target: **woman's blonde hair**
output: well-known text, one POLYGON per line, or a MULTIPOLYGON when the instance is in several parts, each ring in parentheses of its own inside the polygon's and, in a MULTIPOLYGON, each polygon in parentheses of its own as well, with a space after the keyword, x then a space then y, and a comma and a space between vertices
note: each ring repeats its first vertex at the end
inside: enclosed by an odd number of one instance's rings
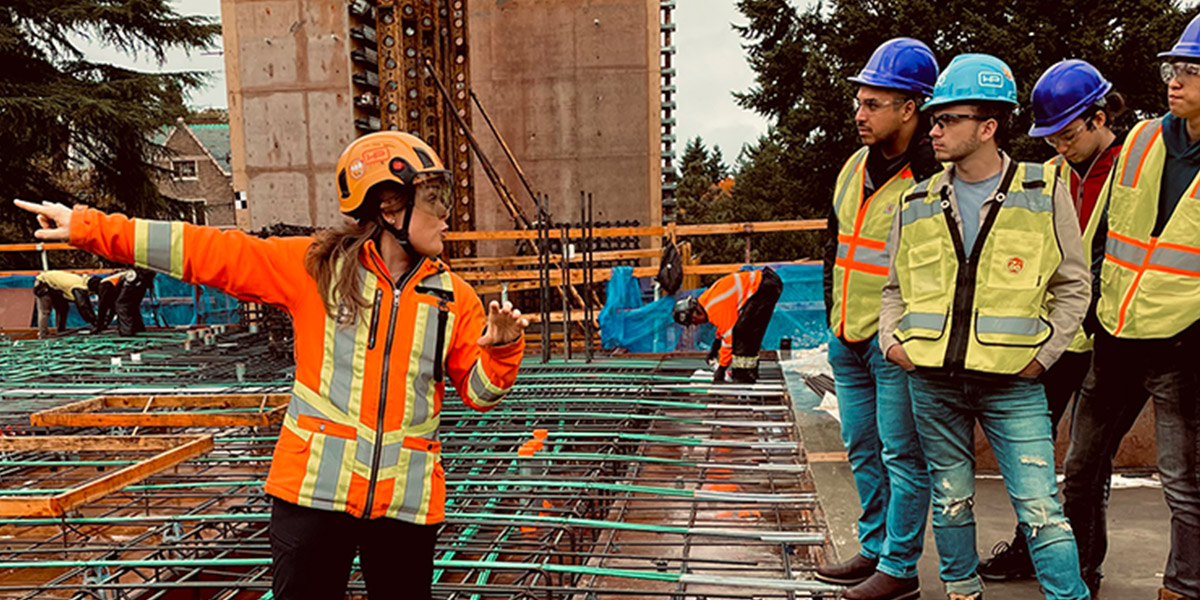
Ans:
POLYGON ((383 230, 380 220, 382 215, 397 212, 414 203, 415 187, 389 182, 385 182, 373 187, 367 194, 367 202, 379 203, 383 191, 390 189, 397 193, 385 204, 379 204, 380 208, 374 217, 356 222, 348 221, 336 227, 320 231, 308 252, 305 263, 307 272, 316 280, 319 292, 324 301, 328 316, 345 324, 355 323, 363 310, 371 306, 371 301, 362 296, 358 257, 367 241, 376 238, 383 230))

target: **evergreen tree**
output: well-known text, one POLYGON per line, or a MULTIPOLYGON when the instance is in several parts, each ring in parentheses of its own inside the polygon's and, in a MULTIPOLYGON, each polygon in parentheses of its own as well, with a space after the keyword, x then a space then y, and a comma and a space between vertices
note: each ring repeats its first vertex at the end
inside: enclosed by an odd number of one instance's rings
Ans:
MULTIPOLYGON (((1081 58, 1097 66, 1125 97, 1133 111, 1120 125, 1166 111, 1164 87, 1158 74, 1156 53, 1171 46, 1197 9, 1184 10, 1171 0, 1114 0, 1104 3, 1079 0, 1045 3, 1010 0, 983 3, 970 0, 831 0, 799 12, 789 0, 739 0, 738 7, 748 22, 736 28, 746 42, 747 59, 757 78, 752 88, 736 95, 739 104, 768 118, 773 126, 769 134, 744 153, 735 193, 741 214, 754 214, 760 201, 777 207, 781 218, 817 217, 827 214, 838 169, 860 144, 853 125, 855 86, 846 79, 858 72, 881 42, 902 35, 922 40, 932 48, 942 68, 957 54, 972 52, 994 54, 1011 66, 1018 85, 1020 106, 1014 118, 1011 143, 1005 149, 1017 159, 1040 161, 1054 155, 1050 147, 1025 135, 1031 123, 1030 93, 1041 72, 1059 60, 1081 58), (760 181, 746 177, 748 171, 778 174, 760 181)), ((786 246, 806 254, 772 257, 789 259, 820 256, 813 241, 786 246)))
POLYGON ((75 40, 84 37, 134 56, 148 56, 162 64, 169 49, 196 51, 214 48, 221 28, 212 18, 179 16, 166 0, 10 0, 0 7, 0 110, 0 228, 0 240, 32 240, 33 220, 12 205, 11 198, 90 203, 144 217, 167 217, 180 214, 178 205, 158 192, 153 160, 163 149, 152 142, 152 134, 188 113, 183 103, 188 92, 202 86, 208 76, 197 72, 154 73, 89 61, 75 40), (92 168, 87 189, 65 183, 64 171, 75 166, 92 168))

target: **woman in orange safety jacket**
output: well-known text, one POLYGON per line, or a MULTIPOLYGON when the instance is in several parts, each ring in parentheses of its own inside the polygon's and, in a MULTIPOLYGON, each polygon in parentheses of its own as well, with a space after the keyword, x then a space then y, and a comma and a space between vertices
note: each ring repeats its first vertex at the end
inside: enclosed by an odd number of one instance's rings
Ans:
POLYGON ((279 306, 291 315, 295 332, 296 373, 290 402, 264 489, 273 499, 270 530, 276 598, 343 598, 356 552, 372 598, 429 598, 437 525, 444 520, 445 483, 436 431, 447 377, 468 406, 481 412, 496 406, 514 383, 524 349, 523 330, 528 324, 511 305, 492 302, 486 315, 477 294, 435 257, 442 252, 450 174, 430 147, 414 136, 390 131, 371 134, 352 142, 340 158, 336 175, 341 212, 355 221, 310 237, 257 239, 244 233, 182 223, 145 221, 80 207, 16 202, 37 215, 42 227, 36 238, 61 241, 116 261, 151 268, 187 282, 215 286, 239 298, 279 306))

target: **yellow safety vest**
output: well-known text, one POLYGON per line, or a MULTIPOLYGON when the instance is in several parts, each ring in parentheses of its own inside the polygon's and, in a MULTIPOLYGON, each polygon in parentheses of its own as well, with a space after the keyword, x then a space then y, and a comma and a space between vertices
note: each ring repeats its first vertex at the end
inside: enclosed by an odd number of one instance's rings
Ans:
POLYGON ((1166 155, 1165 145, 1161 138, 1161 118, 1140 122, 1127 139, 1109 176, 1108 223, 1109 229, 1101 275, 1101 295, 1096 314, 1106 330, 1116 337, 1131 339, 1157 339, 1170 338, 1186 329, 1200 317, 1200 174, 1190 184, 1158 238, 1150 236, 1156 222, 1159 195, 1166 155))
POLYGON ((1016 374, 1029 363, 1052 333, 1046 306, 1048 281, 1062 260, 1054 224, 1053 197, 1054 172, 1040 164, 1011 162, 994 197, 1001 204, 990 212, 981 227, 974 256, 967 256, 949 198, 949 185, 941 186, 941 193, 929 193, 946 174, 940 173, 906 193, 901 206, 901 226, 895 265, 905 309, 896 333, 911 361, 919 367, 959 369, 998 374, 1016 374))
MULTIPOLYGON (((1099 225, 1103 219, 1104 209, 1107 197, 1101 193, 1082 232, 1083 252, 1085 263, 1090 270, 1092 263, 1092 244, 1099 225)), ((1093 336, 1089 335, 1081 325, 1068 347, 1066 351, 1079 353, 1090 352, 1093 348, 1093 336)), ((1069 188, 1071 182, 1072 168, 1062 155, 1058 155, 1046 162, 1047 166, 1056 171, 1058 179, 1064 181, 1069 188)), ((1080 191, 1081 195, 1083 189, 1081 184, 1080 191)), ((1100 152, 1104 152, 1103 148, 1100 152)))
POLYGON ((888 276, 888 261, 885 247, 895 212, 903 193, 913 186, 912 170, 907 166, 881 186, 868 198, 865 194, 864 185, 868 148, 864 147, 853 155, 844 165, 837 180, 833 208, 838 220, 838 252, 833 268, 833 302, 830 314, 830 327, 836 335, 848 341, 863 341, 877 334, 882 291, 888 276))

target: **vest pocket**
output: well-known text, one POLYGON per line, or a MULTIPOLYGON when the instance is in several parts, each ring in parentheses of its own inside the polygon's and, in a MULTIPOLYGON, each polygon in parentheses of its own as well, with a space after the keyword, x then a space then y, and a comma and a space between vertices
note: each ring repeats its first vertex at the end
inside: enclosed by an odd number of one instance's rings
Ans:
POLYGON ((344 439, 353 440, 357 438, 357 431, 353 426, 337 423, 333 421, 302 414, 297 417, 297 425, 302 429, 311 432, 344 439))
POLYGON ((933 240, 915 246, 907 251, 907 274, 908 290, 904 291, 904 295, 908 301, 940 296, 946 291, 945 265, 942 259, 942 240, 933 240))
POLYGON ((990 251, 985 247, 982 252, 989 262, 985 270, 986 276, 985 285, 995 288, 1006 289, 1037 289, 1042 285, 1040 267, 1044 242, 1043 236, 1032 232, 1009 229, 995 229, 989 234, 991 247, 990 251))
POLYGON ((1049 321, 1040 316, 1030 316, 1026 313, 1016 314, 1000 314, 996 312, 984 314, 977 310, 974 319, 974 333, 977 342, 982 345, 1030 348, 1042 345, 1053 334, 1053 328, 1049 321))

